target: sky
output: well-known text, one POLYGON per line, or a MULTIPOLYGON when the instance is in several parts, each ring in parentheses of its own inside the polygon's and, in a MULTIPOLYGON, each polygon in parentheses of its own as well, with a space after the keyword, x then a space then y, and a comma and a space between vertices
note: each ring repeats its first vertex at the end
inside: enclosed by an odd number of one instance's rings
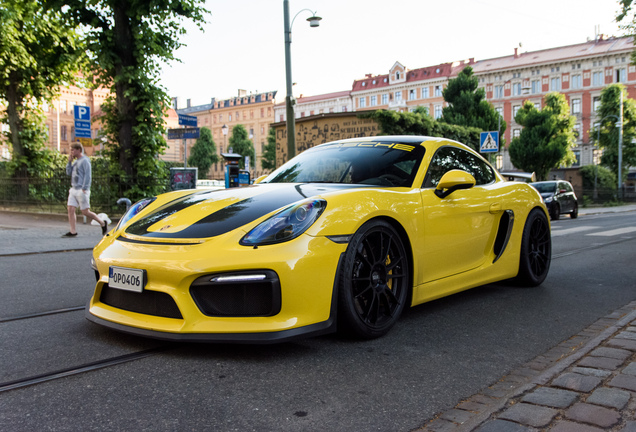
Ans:
MULTIPOLYGON (((512 55, 516 46, 520 53, 586 42, 598 32, 610 36, 620 36, 624 34, 615 20, 619 7, 618 0, 306 0, 289 0, 290 20, 294 20, 292 26, 291 61, 295 96, 308 96, 350 90, 354 80, 364 78, 366 74, 385 75, 397 60, 408 69, 413 69, 472 58, 480 60, 512 55), (307 20, 313 13, 323 18, 319 27, 311 29, 307 20)), ((286 91, 285 83, 284 28, 283 0, 207 0, 204 7, 209 10, 202 32, 193 24, 186 22, 187 34, 181 36, 182 47, 175 54, 181 61, 164 65, 161 82, 171 96, 191 101, 192 105, 207 104, 213 97, 220 100, 237 96, 239 88, 254 93, 277 91, 276 102, 283 102, 286 91)))

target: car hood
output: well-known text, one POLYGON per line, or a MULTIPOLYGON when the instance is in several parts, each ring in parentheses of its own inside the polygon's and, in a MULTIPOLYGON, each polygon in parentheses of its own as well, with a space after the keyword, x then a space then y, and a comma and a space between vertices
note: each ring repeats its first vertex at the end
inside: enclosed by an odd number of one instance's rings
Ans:
POLYGON ((362 185, 316 184, 264 184, 241 188, 195 192, 171 201, 152 210, 125 228, 125 233, 150 239, 190 239, 214 237, 231 231, 256 220, 272 212, 304 199, 348 189, 367 187, 362 185))

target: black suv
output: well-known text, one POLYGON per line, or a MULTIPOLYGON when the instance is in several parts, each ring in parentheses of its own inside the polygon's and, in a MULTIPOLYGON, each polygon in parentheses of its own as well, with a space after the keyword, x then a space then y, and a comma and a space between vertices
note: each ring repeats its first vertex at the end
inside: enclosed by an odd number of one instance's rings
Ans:
POLYGON ((561 213, 569 213, 572 220, 578 216, 578 203, 577 198, 570 183, 562 180, 556 180, 552 181, 546 181, 529 183, 539 191, 544 201, 553 220, 558 220, 561 213))

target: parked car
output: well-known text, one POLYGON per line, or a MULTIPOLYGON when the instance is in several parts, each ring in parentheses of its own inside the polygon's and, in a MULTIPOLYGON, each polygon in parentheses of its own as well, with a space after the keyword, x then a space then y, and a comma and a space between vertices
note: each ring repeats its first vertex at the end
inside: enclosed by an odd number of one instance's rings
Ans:
POLYGON ((364 339, 382 336, 395 324, 404 308, 493 282, 514 278, 519 285, 538 286, 547 277, 551 260, 551 239, 548 213, 539 193, 525 182, 508 182, 480 155, 461 143, 441 138, 406 136, 381 136, 329 142, 306 150, 251 186, 218 190, 181 190, 146 199, 132 206, 116 226, 93 251, 93 262, 97 283, 87 311, 87 319, 119 331, 166 340, 272 343, 339 330, 364 339))
POLYGON ((553 220, 559 220, 561 213, 568 213, 573 220, 578 217, 578 201, 572 186, 569 182, 562 180, 556 180, 554 181, 546 181, 529 183, 539 191, 544 201, 553 220))

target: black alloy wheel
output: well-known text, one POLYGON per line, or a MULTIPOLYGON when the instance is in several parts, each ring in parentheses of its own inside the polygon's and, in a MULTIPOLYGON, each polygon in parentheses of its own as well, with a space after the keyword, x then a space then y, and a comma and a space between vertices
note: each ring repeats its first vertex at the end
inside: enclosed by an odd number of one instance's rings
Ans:
POLYGON ((358 230, 349 243, 343 264, 339 289, 338 318, 338 326, 341 331, 352 336, 365 339, 372 339, 385 335, 399 318, 409 298, 410 265, 406 250, 399 235, 388 222, 377 220, 367 222, 358 230))
POLYGON ((539 209, 535 209, 530 212, 523 230, 520 255, 519 272, 516 281, 523 286, 537 286, 541 284, 547 276, 550 267, 551 259, 551 235, 549 222, 544 212, 539 209))
POLYGON ((559 220, 560 218, 560 207, 558 203, 555 203, 551 214, 551 219, 554 220, 559 220))
POLYGON ((575 203, 574 206, 573 210, 570 214, 571 219, 576 219, 578 216, 578 203, 575 203))

